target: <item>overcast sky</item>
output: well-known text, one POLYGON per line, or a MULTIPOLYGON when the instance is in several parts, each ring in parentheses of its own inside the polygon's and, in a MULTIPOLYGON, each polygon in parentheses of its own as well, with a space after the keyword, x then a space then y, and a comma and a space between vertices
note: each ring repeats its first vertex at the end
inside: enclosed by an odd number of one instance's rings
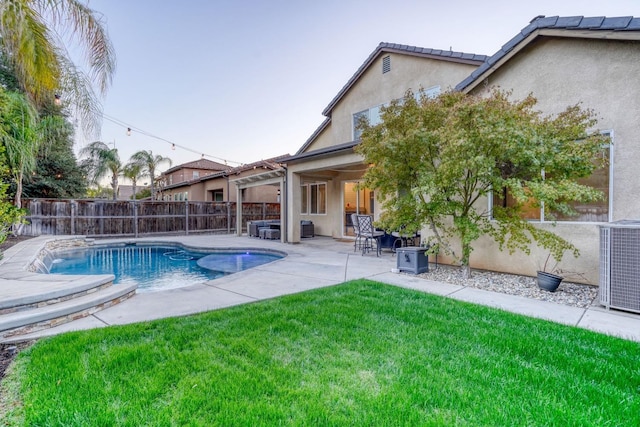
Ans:
MULTIPOLYGON (((112 86, 103 102, 105 116, 100 140, 115 145, 124 163, 136 151, 147 150, 172 158, 174 165, 199 159, 203 153, 207 158, 234 166, 297 151, 324 119, 321 112, 381 41, 489 55, 494 53, 538 15, 555 16, 640 16, 640 0, 521 1, 507 0, 392 1, 370 0, 193 0, 171 1, 145 0, 89 0, 89 6, 103 15, 117 55, 117 70, 112 86), (130 137, 125 134, 129 125, 134 129, 130 137)), ((89 142, 78 136, 77 149, 89 142)))

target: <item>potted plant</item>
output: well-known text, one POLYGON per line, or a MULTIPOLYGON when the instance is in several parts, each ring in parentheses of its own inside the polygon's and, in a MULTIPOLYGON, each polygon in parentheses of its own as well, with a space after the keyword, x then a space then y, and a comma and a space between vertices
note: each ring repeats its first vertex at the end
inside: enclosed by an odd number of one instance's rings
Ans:
POLYGON ((560 270, 557 269, 558 262, 556 261, 550 269, 548 270, 548 264, 551 254, 548 254, 544 264, 542 268, 537 271, 537 283, 539 288, 551 292, 555 292, 564 278, 556 273, 560 273, 560 270))

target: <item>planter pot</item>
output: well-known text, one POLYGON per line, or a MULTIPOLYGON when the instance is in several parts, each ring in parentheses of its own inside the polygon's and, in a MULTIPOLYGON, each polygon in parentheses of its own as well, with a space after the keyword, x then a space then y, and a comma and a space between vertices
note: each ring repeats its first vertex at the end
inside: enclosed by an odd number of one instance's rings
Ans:
POLYGON ((563 277, 550 273, 541 271, 537 271, 537 281, 539 288, 551 292, 555 292, 563 279, 563 277))

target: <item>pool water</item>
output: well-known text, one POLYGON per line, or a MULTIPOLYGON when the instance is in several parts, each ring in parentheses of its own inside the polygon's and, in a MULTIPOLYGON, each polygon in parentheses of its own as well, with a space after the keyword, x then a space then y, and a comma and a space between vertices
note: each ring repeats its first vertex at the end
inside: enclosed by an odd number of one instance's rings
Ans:
POLYGON ((149 291, 176 288, 207 281, 283 258, 280 255, 250 251, 201 252, 168 245, 148 246, 127 245, 129 246, 110 246, 76 249, 57 252, 51 262, 48 273, 73 275, 110 274, 115 275, 114 284, 137 284, 140 291, 149 291))

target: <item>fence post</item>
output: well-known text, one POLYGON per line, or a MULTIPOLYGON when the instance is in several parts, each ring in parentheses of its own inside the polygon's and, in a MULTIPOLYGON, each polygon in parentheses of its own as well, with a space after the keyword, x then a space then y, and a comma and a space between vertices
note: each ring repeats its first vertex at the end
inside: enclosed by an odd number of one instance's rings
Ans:
POLYGON ((77 207, 76 202, 75 200, 70 200, 70 213, 71 211, 70 227, 71 235, 75 235, 76 233, 75 221, 76 217, 76 211, 77 207))
POLYGON ((137 200, 133 200, 133 204, 134 222, 134 235, 137 239, 138 235, 138 205, 137 200))
POLYGON ((99 227, 100 235, 104 235, 104 202, 100 201, 99 204, 99 222, 100 226, 99 227))
POLYGON ((232 217, 231 216, 231 204, 230 202, 226 202, 227 216, 227 234, 231 234, 231 221, 232 217))
POLYGON ((188 235, 189 233, 189 204, 188 200, 185 200, 185 234, 188 235))

